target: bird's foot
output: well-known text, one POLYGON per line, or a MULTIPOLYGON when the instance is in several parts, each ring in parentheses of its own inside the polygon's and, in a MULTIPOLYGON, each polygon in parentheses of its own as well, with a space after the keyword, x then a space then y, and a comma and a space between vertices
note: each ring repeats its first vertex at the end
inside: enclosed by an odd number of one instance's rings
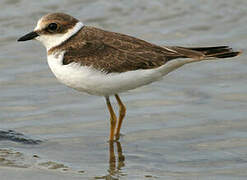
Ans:
POLYGON ((119 137, 123 137, 125 135, 120 133, 119 134, 115 134, 115 140, 117 141, 121 138, 119 137))

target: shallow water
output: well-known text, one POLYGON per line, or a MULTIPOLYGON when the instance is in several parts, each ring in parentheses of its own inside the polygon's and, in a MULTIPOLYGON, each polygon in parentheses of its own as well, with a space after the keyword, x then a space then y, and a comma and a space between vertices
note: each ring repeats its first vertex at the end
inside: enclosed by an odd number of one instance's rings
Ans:
POLYGON ((247 14, 247 0, 207 0, 181 0, 131 1, 111 0, 91 1, 67 0, 39 1, 17 0, 1 0, 0 5, 1 9, 0 14, 0 109, 1 131, 15 130, 11 134, 6 133, 0 142, 0 171, 1 179, 111 179, 179 179, 246 179, 247 157, 247 110, 247 85, 246 54, 236 58, 212 62, 204 62, 185 66, 176 71, 171 73, 163 80, 141 88, 122 94, 122 99, 127 107, 127 116, 123 125, 122 131, 124 135, 118 144, 114 143, 115 151, 115 164, 113 149, 107 142, 109 127, 109 116, 103 98, 80 93, 59 84, 50 71, 46 62, 45 49, 37 42, 17 43, 16 39, 25 33, 31 31, 40 17, 48 12, 59 11, 69 13, 80 19, 86 24, 135 36, 160 45, 200 46, 217 45, 230 45, 237 49, 246 50, 247 14), (36 144, 23 144, 21 138, 43 141, 36 144))

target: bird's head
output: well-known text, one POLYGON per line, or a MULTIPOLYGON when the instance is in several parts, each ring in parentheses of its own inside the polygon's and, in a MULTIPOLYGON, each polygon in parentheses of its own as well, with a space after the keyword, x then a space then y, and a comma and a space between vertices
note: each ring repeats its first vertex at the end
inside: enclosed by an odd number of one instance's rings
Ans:
POLYGON ((25 35, 18 39, 18 41, 25 41, 35 39, 41 42, 46 48, 48 50, 59 45, 68 39, 77 32, 84 26, 82 22, 71 16, 63 13, 52 13, 44 16, 39 20, 36 26, 33 31, 25 35))

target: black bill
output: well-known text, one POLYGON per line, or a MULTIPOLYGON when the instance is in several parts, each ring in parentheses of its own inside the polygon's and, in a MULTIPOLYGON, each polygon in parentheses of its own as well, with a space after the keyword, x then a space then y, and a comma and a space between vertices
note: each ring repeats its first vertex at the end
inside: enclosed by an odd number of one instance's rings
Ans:
POLYGON ((24 41, 31 40, 38 36, 39 36, 36 32, 32 31, 34 32, 31 32, 23 36, 16 41, 24 41))

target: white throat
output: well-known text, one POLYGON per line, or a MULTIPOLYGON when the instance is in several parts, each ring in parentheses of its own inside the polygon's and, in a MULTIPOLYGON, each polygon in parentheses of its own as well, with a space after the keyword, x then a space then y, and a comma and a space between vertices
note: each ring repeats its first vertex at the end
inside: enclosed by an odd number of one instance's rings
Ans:
MULTIPOLYGON (((84 25, 82 22, 77 22, 75 26, 67 31, 65 34, 57 34, 45 35, 43 34, 35 38, 39 41, 46 47, 47 51, 51 50, 50 49, 59 45, 68 39, 79 31, 84 25)), ((38 22, 36 29, 35 27, 35 31, 36 30, 40 29, 40 26, 38 22)))

